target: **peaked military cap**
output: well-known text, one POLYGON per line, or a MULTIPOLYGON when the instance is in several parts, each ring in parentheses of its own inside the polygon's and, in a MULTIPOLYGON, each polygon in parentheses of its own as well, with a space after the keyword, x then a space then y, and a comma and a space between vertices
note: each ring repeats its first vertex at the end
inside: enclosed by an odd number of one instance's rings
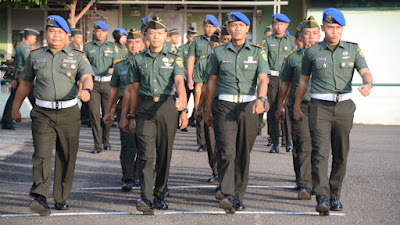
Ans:
POLYGON ((166 29, 166 26, 162 23, 162 19, 156 16, 152 18, 148 24, 148 28, 151 29, 166 29))
POLYGON ((325 9, 323 13, 323 21, 330 23, 336 23, 342 26, 344 26, 346 25, 345 18, 342 12, 339 10, 335 8, 327 8, 329 9, 325 9))
POLYGON ((24 36, 31 35, 39 35, 40 33, 39 31, 29 28, 25 28, 22 32, 22 34, 26 35, 24 36))
POLYGON ((179 33, 177 29, 174 28, 170 30, 167 32, 171 35, 169 36, 178 35, 179 35, 179 33))
POLYGON ((204 18, 204 23, 206 24, 210 24, 216 27, 220 26, 219 25, 218 20, 213 15, 209 14, 207 14, 204 18))
POLYGON ((250 25, 250 21, 247 17, 247 16, 242 13, 238 12, 230 12, 226 14, 227 21, 229 22, 240 21, 244 23, 249 26, 250 25))
POLYGON ((301 26, 300 30, 304 28, 310 28, 319 27, 319 25, 316 20, 315 20, 313 16, 310 16, 309 18, 305 20, 300 24, 302 24, 302 28, 301 26))
POLYGON ((73 36, 77 34, 82 34, 82 30, 81 29, 77 29, 75 28, 70 30, 71 32, 71 36, 73 36))
POLYGON ((143 38, 143 37, 140 30, 138 30, 135 28, 131 28, 128 32, 127 39, 132 39, 143 38))
POLYGON ((55 15, 51 15, 47 17, 46 23, 46 27, 53 27, 62 28, 66 33, 70 33, 70 30, 68 25, 66 21, 61 16, 55 15))
POLYGON ((272 16, 273 22, 283 22, 290 23, 290 19, 284 14, 278 13, 280 14, 273 14, 272 16))
POLYGON ((101 29, 105 31, 108 31, 109 29, 109 28, 106 22, 105 21, 97 20, 99 21, 95 21, 94 24, 94 28, 97 29, 101 29))
POLYGON ((187 31, 187 34, 192 35, 193 34, 197 34, 198 33, 196 29, 192 26, 190 26, 187 31))
POLYGON ((264 33, 269 32, 273 31, 272 30, 272 25, 268 25, 270 26, 267 26, 264 32, 264 33))

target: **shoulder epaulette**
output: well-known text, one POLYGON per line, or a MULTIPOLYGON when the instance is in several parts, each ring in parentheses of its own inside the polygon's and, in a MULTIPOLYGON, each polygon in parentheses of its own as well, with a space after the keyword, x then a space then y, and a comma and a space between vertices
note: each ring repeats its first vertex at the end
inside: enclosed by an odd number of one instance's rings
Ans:
POLYGON ((133 56, 137 55, 145 51, 143 50, 139 51, 138 51, 133 54, 133 56))
POLYGON ((75 50, 84 54, 84 51, 74 48, 73 50, 75 50))
POLYGON ((30 50, 30 51, 34 51, 40 49, 42 47, 39 47, 35 48, 30 50))
POLYGON ((118 63, 124 60, 125 60, 126 56, 122 56, 122 57, 116 60, 115 63, 118 63))
POLYGON ((346 41, 344 42, 357 45, 359 44, 355 42, 346 41))
POLYGON ((317 44, 317 42, 313 43, 312 43, 305 46, 305 49, 307 49, 317 44))
POLYGON ((293 50, 286 55, 285 58, 285 59, 289 57, 289 56, 295 52, 297 52, 298 49, 294 50, 293 50))
POLYGON ((263 48, 263 45, 262 44, 254 43, 250 45, 260 48, 263 48))
POLYGON ((175 49, 171 49, 169 52, 169 53, 174 55, 179 56, 180 52, 176 51, 175 49))
POLYGON ((218 47, 223 46, 224 43, 215 43, 213 47, 215 48, 218 47))

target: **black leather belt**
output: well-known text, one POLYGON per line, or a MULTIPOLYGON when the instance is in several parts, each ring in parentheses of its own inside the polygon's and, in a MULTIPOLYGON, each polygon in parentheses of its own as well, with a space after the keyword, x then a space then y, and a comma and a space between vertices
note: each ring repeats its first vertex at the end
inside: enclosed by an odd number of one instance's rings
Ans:
POLYGON ((138 97, 141 99, 139 100, 144 101, 150 101, 154 102, 165 101, 171 99, 172 99, 175 97, 171 95, 152 96, 146 96, 142 95, 138 97))

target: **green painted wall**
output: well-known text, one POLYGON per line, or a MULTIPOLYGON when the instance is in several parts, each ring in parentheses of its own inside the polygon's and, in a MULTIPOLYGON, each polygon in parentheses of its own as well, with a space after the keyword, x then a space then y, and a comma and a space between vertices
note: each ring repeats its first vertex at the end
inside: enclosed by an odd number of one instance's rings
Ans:
MULTIPOLYGON (((0 31, 1 29, 0 36, 0 54, 3 54, 6 59, 7 57, 7 37, 8 31, 7 33, 8 27, 8 17, 7 8, 5 7, 1 7, 0 10, 0 31)), ((4 58, 0 58, 0 61, 4 61, 5 60, 4 58)))
MULTIPOLYGON (((307 4, 305 0, 290 0, 288 6, 281 6, 281 13, 285 14, 286 15, 290 18, 291 22, 288 28, 289 31, 291 35, 294 35, 297 25, 302 21, 305 16, 305 12, 304 8, 306 8, 306 4, 307 4)), ((272 23, 273 6, 261 6, 256 8, 262 10, 262 21, 258 20, 257 23, 256 31, 257 37, 257 42, 261 42, 263 37, 265 28, 272 23)))
POLYGON ((140 29, 141 25, 141 18, 145 16, 145 5, 140 5, 141 7, 141 11, 142 15, 140 16, 130 16, 129 11, 129 5, 122 5, 122 24, 123 28, 128 29, 135 27, 139 29, 140 29))

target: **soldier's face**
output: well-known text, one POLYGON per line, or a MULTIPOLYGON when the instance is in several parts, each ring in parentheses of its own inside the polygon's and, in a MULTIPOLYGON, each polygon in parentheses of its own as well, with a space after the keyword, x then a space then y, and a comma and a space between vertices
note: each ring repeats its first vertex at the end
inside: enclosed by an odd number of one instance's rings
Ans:
POLYGON ((193 42, 194 38, 196 35, 194 34, 191 34, 187 35, 187 38, 189 43, 193 42))
POLYGON ((321 27, 325 34, 325 38, 328 43, 336 44, 339 43, 340 40, 342 35, 343 30, 343 26, 340 25, 335 23, 328 23, 324 21, 322 26, 321 27))
POLYGON ((160 47, 164 44, 164 40, 165 42, 167 35, 167 31, 166 33, 165 29, 148 29, 147 31, 148 37, 150 44, 150 46, 156 48, 160 47))
POLYGON ((37 37, 36 35, 28 35, 25 40, 28 44, 32 46, 33 45, 36 43, 37 37))
POLYGON ((296 45, 299 49, 303 48, 304 45, 300 34, 299 37, 295 39, 295 43, 296 45))
POLYGON ((48 27, 46 31, 46 35, 45 35, 48 45, 51 49, 61 49, 66 45, 68 37, 68 35, 62 28, 48 27))
POLYGON ((79 44, 77 45, 82 45, 83 43, 83 35, 81 34, 77 34, 75 35, 74 36, 74 43, 79 44))
POLYGON ((282 22, 273 22, 272 26, 274 31, 275 31, 276 34, 280 35, 284 34, 289 24, 290 23, 282 22))
POLYGON ((127 36, 123 35, 125 36, 123 36, 119 39, 119 43, 123 45, 126 44, 127 40, 127 36))
POLYGON ((171 42, 175 45, 177 45, 179 42, 179 35, 172 35, 170 38, 171 42))
POLYGON ((95 29, 94 32, 95 37, 96 41, 103 42, 107 39, 108 33, 108 31, 105 31, 101 29, 95 29))
POLYGON ((228 33, 231 34, 232 39, 237 40, 241 40, 246 38, 247 33, 249 30, 250 26, 247 26, 244 22, 238 21, 234 21, 236 22, 230 22, 228 26, 227 27, 228 33))
POLYGON ((231 35, 225 35, 221 36, 221 39, 222 43, 226 43, 230 41, 232 39, 231 35))
POLYGON ((213 25, 209 24, 203 24, 204 33, 206 37, 211 37, 211 36, 215 31, 218 28, 213 25))
POLYGON ((319 27, 314 27, 312 28, 303 28, 301 31, 301 36, 300 34, 303 43, 306 45, 318 42, 320 38, 320 32, 319 27))
POLYGON ((130 54, 134 54, 136 52, 143 50, 144 46, 144 43, 142 38, 137 38, 135 39, 128 39, 126 42, 126 46, 130 54))
POLYGON ((266 37, 271 35, 274 33, 272 31, 268 31, 264 33, 264 37, 266 37))

